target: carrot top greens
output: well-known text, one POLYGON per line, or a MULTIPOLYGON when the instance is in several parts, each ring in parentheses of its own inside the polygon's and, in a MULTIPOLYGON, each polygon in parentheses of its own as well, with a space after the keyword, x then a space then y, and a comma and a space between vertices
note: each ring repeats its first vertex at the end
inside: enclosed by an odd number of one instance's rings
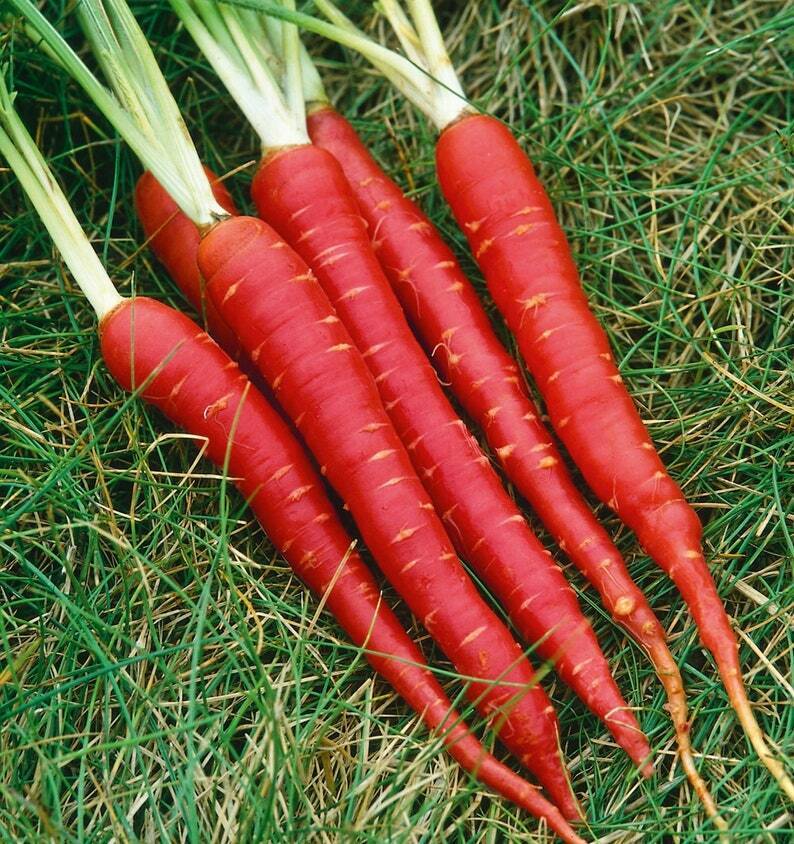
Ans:
POLYGON ((14 109, 13 99, 6 85, 4 74, 0 71, 0 152, 7 161, 45 225, 75 280, 84 293, 100 319, 122 300, 93 248, 86 237, 69 203, 32 138, 14 109))
POLYGON ((228 216, 225 210, 216 202, 192 140, 145 36, 123 0, 82 0, 76 8, 82 27, 112 91, 107 90, 68 43, 30 0, 9 0, 10 5, 25 17, 29 30, 35 32, 48 51, 85 91, 108 120, 131 147, 145 167, 150 170, 187 215, 200 226, 210 225, 214 220, 228 216))

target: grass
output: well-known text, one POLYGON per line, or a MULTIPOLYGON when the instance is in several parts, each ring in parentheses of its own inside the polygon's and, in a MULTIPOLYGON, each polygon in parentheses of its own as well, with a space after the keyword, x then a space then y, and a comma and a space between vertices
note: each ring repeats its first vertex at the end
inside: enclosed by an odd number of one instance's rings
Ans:
MULTIPOLYGON (((381 842, 547 840, 532 819, 477 787, 441 752, 290 573, 228 485, 162 417, 121 394, 101 364, 93 319, 10 173, 0 181, 0 501, 0 841, 381 842)), ((705 540, 717 582, 740 637, 745 676, 763 728, 782 754, 792 754, 792 563, 794 559, 791 344, 792 298, 792 7, 784 1, 552 2, 438 3, 454 58, 475 101, 508 121, 526 143, 569 233, 593 306, 610 333, 621 369, 670 468, 705 521, 705 540)), ((639 649, 614 626, 577 574, 568 569, 615 672, 656 750, 658 773, 642 783, 602 728, 551 675, 544 680, 557 705, 575 789, 584 797, 592 838, 604 841, 682 842, 717 841, 678 766, 661 688, 639 649)), ((139 167, 72 84, 16 34, 2 45, 23 113, 119 286, 182 304, 142 243, 129 199, 139 167)), ((599 509, 668 631, 687 684, 699 761, 737 841, 790 841, 793 822, 769 774, 748 749, 676 590, 611 515, 599 509)), ((385 166, 428 210, 481 284, 433 180, 433 132, 380 79, 336 48, 315 42, 330 90, 385 166)), ((162 3, 137 4, 205 160, 222 173, 240 169, 230 184, 242 206, 257 150, 252 134, 162 3)), ((454 698, 461 692, 447 663, 403 613, 454 698)), ((351 11, 362 24, 372 20, 364 3, 351 11)))

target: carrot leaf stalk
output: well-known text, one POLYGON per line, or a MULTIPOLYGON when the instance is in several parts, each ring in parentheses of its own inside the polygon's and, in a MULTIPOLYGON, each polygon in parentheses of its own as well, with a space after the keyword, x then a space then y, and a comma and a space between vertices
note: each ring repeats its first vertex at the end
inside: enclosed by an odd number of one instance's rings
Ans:
POLYGON ((0 73, 0 151, 9 163, 50 234, 75 280, 98 316, 100 320, 123 301, 94 250, 89 243, 58 183, 54 180, 41 154, 14 109, 12 96, 7 87, 2 73, 0 73))
POLYGON ((9 0, 9 5, 25 18, 29 29, 36 33, 49 53, 84 89, 110 123, 129 144, 137 156, 183 209, 199 226, 207 227, 228 216, 228 212, 217 202, 184 122, 159 70, 146 40, 125 3, 118 0, 84 0, 76 7, 81 24, 103 70, 114 87, 114 94, 107 89, 38 9, 31 0, 9 0), (161 130, 166 124, 173 130, 166 133, 161 130))

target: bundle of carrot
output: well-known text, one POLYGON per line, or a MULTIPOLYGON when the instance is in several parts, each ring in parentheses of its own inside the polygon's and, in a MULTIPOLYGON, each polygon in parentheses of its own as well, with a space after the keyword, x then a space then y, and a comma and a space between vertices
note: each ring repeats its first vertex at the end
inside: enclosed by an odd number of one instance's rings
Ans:
POLYGON ((597 496, 617 512, 679 588, 714 659, 743 728, 760 757, 791 798, 794 788, 755 721, 742 681, 737 643, 702 553, 700 522, 661 463, 614 364, 604 332, 590 311, 562 231, 530 163, 506 127, 467 104, 428 0, 383 0, 380 4, 406 55, 372 41, 328 0, 315 1, 330 23, 296 12, 292 0, 170 0, 171 5, 260 138, 262 159, 251 188, 260 218, 240 216, 223 184, 203 166, 145 38, 124 0, 82 0, 76 11, 109 91, 30 0, 10 0, 32 37, 79 83, 144 165, 135 202, 149 244, 222 348, 186 317, 150 299, 124 300, 116 293, 58 190, 46 197, 47 169, 4 95, 1 146, 99 316, 103 355, 117 381, 156 405, 180 426, 207 439, 206 454, 233 478, 291 567, 324 601, 351 638, 469 773, 542 819, 566 841, 579 841, 567 822, 582 818, 559 751, 555 711, 528 659, 466 573, 459 553, 501 606, 526 644, 536 650, 604 724, 646 777, 652 775, 651 748, 616 684, 591 627, 560 568, 538 539, 439 384, 432 362, 493 449, 507 476, 531 504, 562 550, 594 586, 611 615, 644 647, 665 689, 684 771, 718 830, 727 828, 693 761, 684 685, 661 626, 618 551, 576 488, 521 379, 518 366, 498 339, 473 287, 429 220, 380 169, 344 117, 333 109, 298 34, 299 25, 361 52, 439 127, 437 166, 441 186, 536 383, 556 432, 597 496), (468 730, 378 592, 305 450, 346 505, 377 564, 463 677, 467 696, 509 749, 539 780, 556 807, 487 752, 468 730))
MULTIPOLYGON (((194 240, 179 242, 188 255, 180 266, 189 268, 198 259, 209 297, 223 322, 232 329, 249 359, 276 394, 327 477, 347 505, 376 561, 463 677, 469 680, 465 691, 508 748, 531 769, 567 818, 580 818, 581 811, 572 792, 559 750, 556 715, 529 662, 503 623, 487 605, 466 574, 390 420, 364 358, 309 268, 264 221, 231 215, 219 205, 145 39, 125 3, 119 2, 83 2, 77 10, 89 41, 115 93, 110 93, 29 0, 12 0, 49 51, 83 87, 152 173, 142 187, 162 185, 196 228, 200 241, 196 255, 194 240)), ((211 413, 227 410, 228 397, 221 395, 211 413)), ((309 554, 303 563, 312 568, 315 559, 309 554)), ((305 491, 296 487, 292 496, 298 500, 305 491)))
MULTIPOLYGON (((188 317, 161 303, 145 297, 123 298, 117 291, 81 229, 73 211, 13 107, 11 97, 0 76, 0 151, 30 198, 74 278, 98 317, 102 353, 108 369, 123 389, 133 392, 163 412, 168 418, 203 442, 203 453, 233 479, 263 527, 295 572, 323 601, 355 644, 361 647, 372 665, 423 719, 457 761, 476 778, 540 818, 566 842, 582 842, 554 807, 534 787, 492 757, 470 732, 425 664, 420 652, 381 597, 376 582, 354 548, 307 456, 280 417, 215 341, 188 317)), ((198 205, 209 201, 198 186, 190 198, 198 205)), ((181 143, 181 152, 190 153, 188 143, 181 143)), ((188 139, 172 136, 174 143, 188 139)))
MULTIPOLYGON (((251 188, 260 216, 273 226, 309 265, 364 358, 378 386, 381 400, 457 550, 492 591, 526 641, 533 646, 606 724, 634 761, 650 774, 648 743, 613 680, 606 661, 567 581, 534 534, 444 393, 428 359, 414 337, 398 301, 372 249, 366 227, 340 165, 329 152, 310 143, 306 133, 298 33, 291 25, 273 33, 272 41, 265 33, 268 23, 218 3, 172 0, 172 5, 258 133, 262 146, 262 161, 251 188), (284 74, 275 61, 275 51, 283 46, 284 74)), ((154 233, 160 218, 145 212, 142 217, 147 233, 154 233)), ((139 201, 139 209, 149 213, 150 204, 139 201)), ((538 453, 536 463, 555 459, 538 453)))
MULTIPOLYGON (((396 0, 383 0, 378 5, 392 27, 405 55, 389 50, 363 33, 329 0, 314 0, 330 24, 269 0, 234 0, 235 4, 259 10, 329 38, 362 54, 431 120, 440 133, 435 155, 439 183, 484 275, 491 294, 518 343, 522 355, 545 402, 553 427, 593 491, 634 531, 644 549, 673 580, 693 615, 702 643, 710 651, 741 726, 758 755, 790 799, 794 799, 794 783, 768 745, 747 697, 738 657, 738 644, 703 554, 701 523, 680 489, 666 471, 613 360, 606 335, 589 308, 567 241, 529 159, 504 124, 475 110, 467 101, 447 51, 429 0, 406 0, 407 13, 396 0)), ((314 135, 321 138, 334 134, 319 117, 314 135)))

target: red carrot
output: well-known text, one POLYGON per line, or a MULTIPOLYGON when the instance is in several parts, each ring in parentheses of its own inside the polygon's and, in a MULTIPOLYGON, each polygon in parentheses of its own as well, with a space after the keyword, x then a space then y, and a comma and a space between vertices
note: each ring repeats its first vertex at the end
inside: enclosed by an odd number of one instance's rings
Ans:
POLYGON ((493 592, 527 642, 537 643, 538 651, 605 723, 634 761, 651 773, 649 745, 616 686, 593 632, 563 574, 537 540, 485 457, 445 396, 425 354, 417 342, 371 248, 367 232, 341 168, 327 151, 308 145, 287 148, 264 158, 251 190, 260 215, 290 243, 313 270, 373 374, 386 409, 456 547, 493 592))
POLYGON ((502 623, 484 603, 458 561, 441 524, 380 401, 377 389, 364 361, 309 268, 263 220, 237 216, 217 225, 201 241, 198 259, 208 295, 231 328, 320 463, 323 471, 349 508, 368 547, 386 575, 462 675, 472 678, 467 693, 494 725, 505 744, 536 774, 566 816, 577 817, 578 811, 560 761, 555 713, 535 679, 530 665, 502 623))
POLYGON ((125 389, 134 389, 182 427, 203 441, 206 456, 229 471, 274 543, 309 586, 324 598, 354 642, 367 650, 367 658, 440 736, 450 753, 477 778, 540 817, 566 841, 581 843, 557 810, 532 787, 488 754, 461 723, 448 698, 425 666, 420 653, 381 598, 375 581, 355 552, 324 491, 323 484, 302 449, 271 406, 257 392, 235 364, 195 323, 167 306, 148 299, 122 299, 82 231, 69 204, 12 106, 12 99, 0 75, 0 149, 31 199, 74 277, 99 317, 102 353, 112 374, 125 389))
POLYGON ((433 675, 425 666, 422 655, 383 600, 375 580, 351 544, 325 492, 322 481, 286 425, 215 342, 187 317, 156 301, 141 297, 125 301, 104 317, 100 326, 102 353, 112 375, 125 390, 135 390, 180 427, 201 438, 206 456, 228 473, 247 500, 261 525, 297 575, 321 598, 355 645, 364 648, 368 661, 421 716, 428 728, 439 735, 450 754, 480 781, 547 822, 564 841, 581 842, 556 809, 539 795, 536 789, 490 755, 466 728, 433 675))
POLYGON ((786 794, 794 800, 794 785, 780 762, 771 753, 748 700, 739 665, 738 645, 703 554, 701 522, 665 469, 614 364, 606 336, 588 306, 566 239, 531 164, 508 129, 491 117, 473 114, 450 60, 429 0, 407 0, 410 18, 395 0, 382 0, 381 5, 411 61, 382 47, 363 34, 328 0, 315 0, 317 7, 335 23, 331 25, 265 0, 255 0, 252 5, 358 50, 373 62, 435 123, 441 133, 435 154, 440 185, 485 275, 490 293, 516 336, 523 355, 544 398, 554 427, 595 493, 633 528, 644 548, 672 578, 690 608, 702 641, 713 655, 730 700, 753 747, 786 794))
POLYGON ((320 104, 309 114, 308 125, 313 142, 332 153, 340 163, 370 232, 377 255, 403 307, 443 376, 468 413, 479 423, 510 479, 528 500, 561 547, 595 587, 615 621, 625 626, 648 652, 667 693, 682 762, 704 803, 712 799, 696 774, 690 744, 687 704, 680 672, 666 644, 665 633, 642 592, 632 580, 621 555, 578 491, 525 389, 516 364, 499 341, 473 287, 454 256, 428 218, 380 168, 348 121, 328 104, 320 104))

